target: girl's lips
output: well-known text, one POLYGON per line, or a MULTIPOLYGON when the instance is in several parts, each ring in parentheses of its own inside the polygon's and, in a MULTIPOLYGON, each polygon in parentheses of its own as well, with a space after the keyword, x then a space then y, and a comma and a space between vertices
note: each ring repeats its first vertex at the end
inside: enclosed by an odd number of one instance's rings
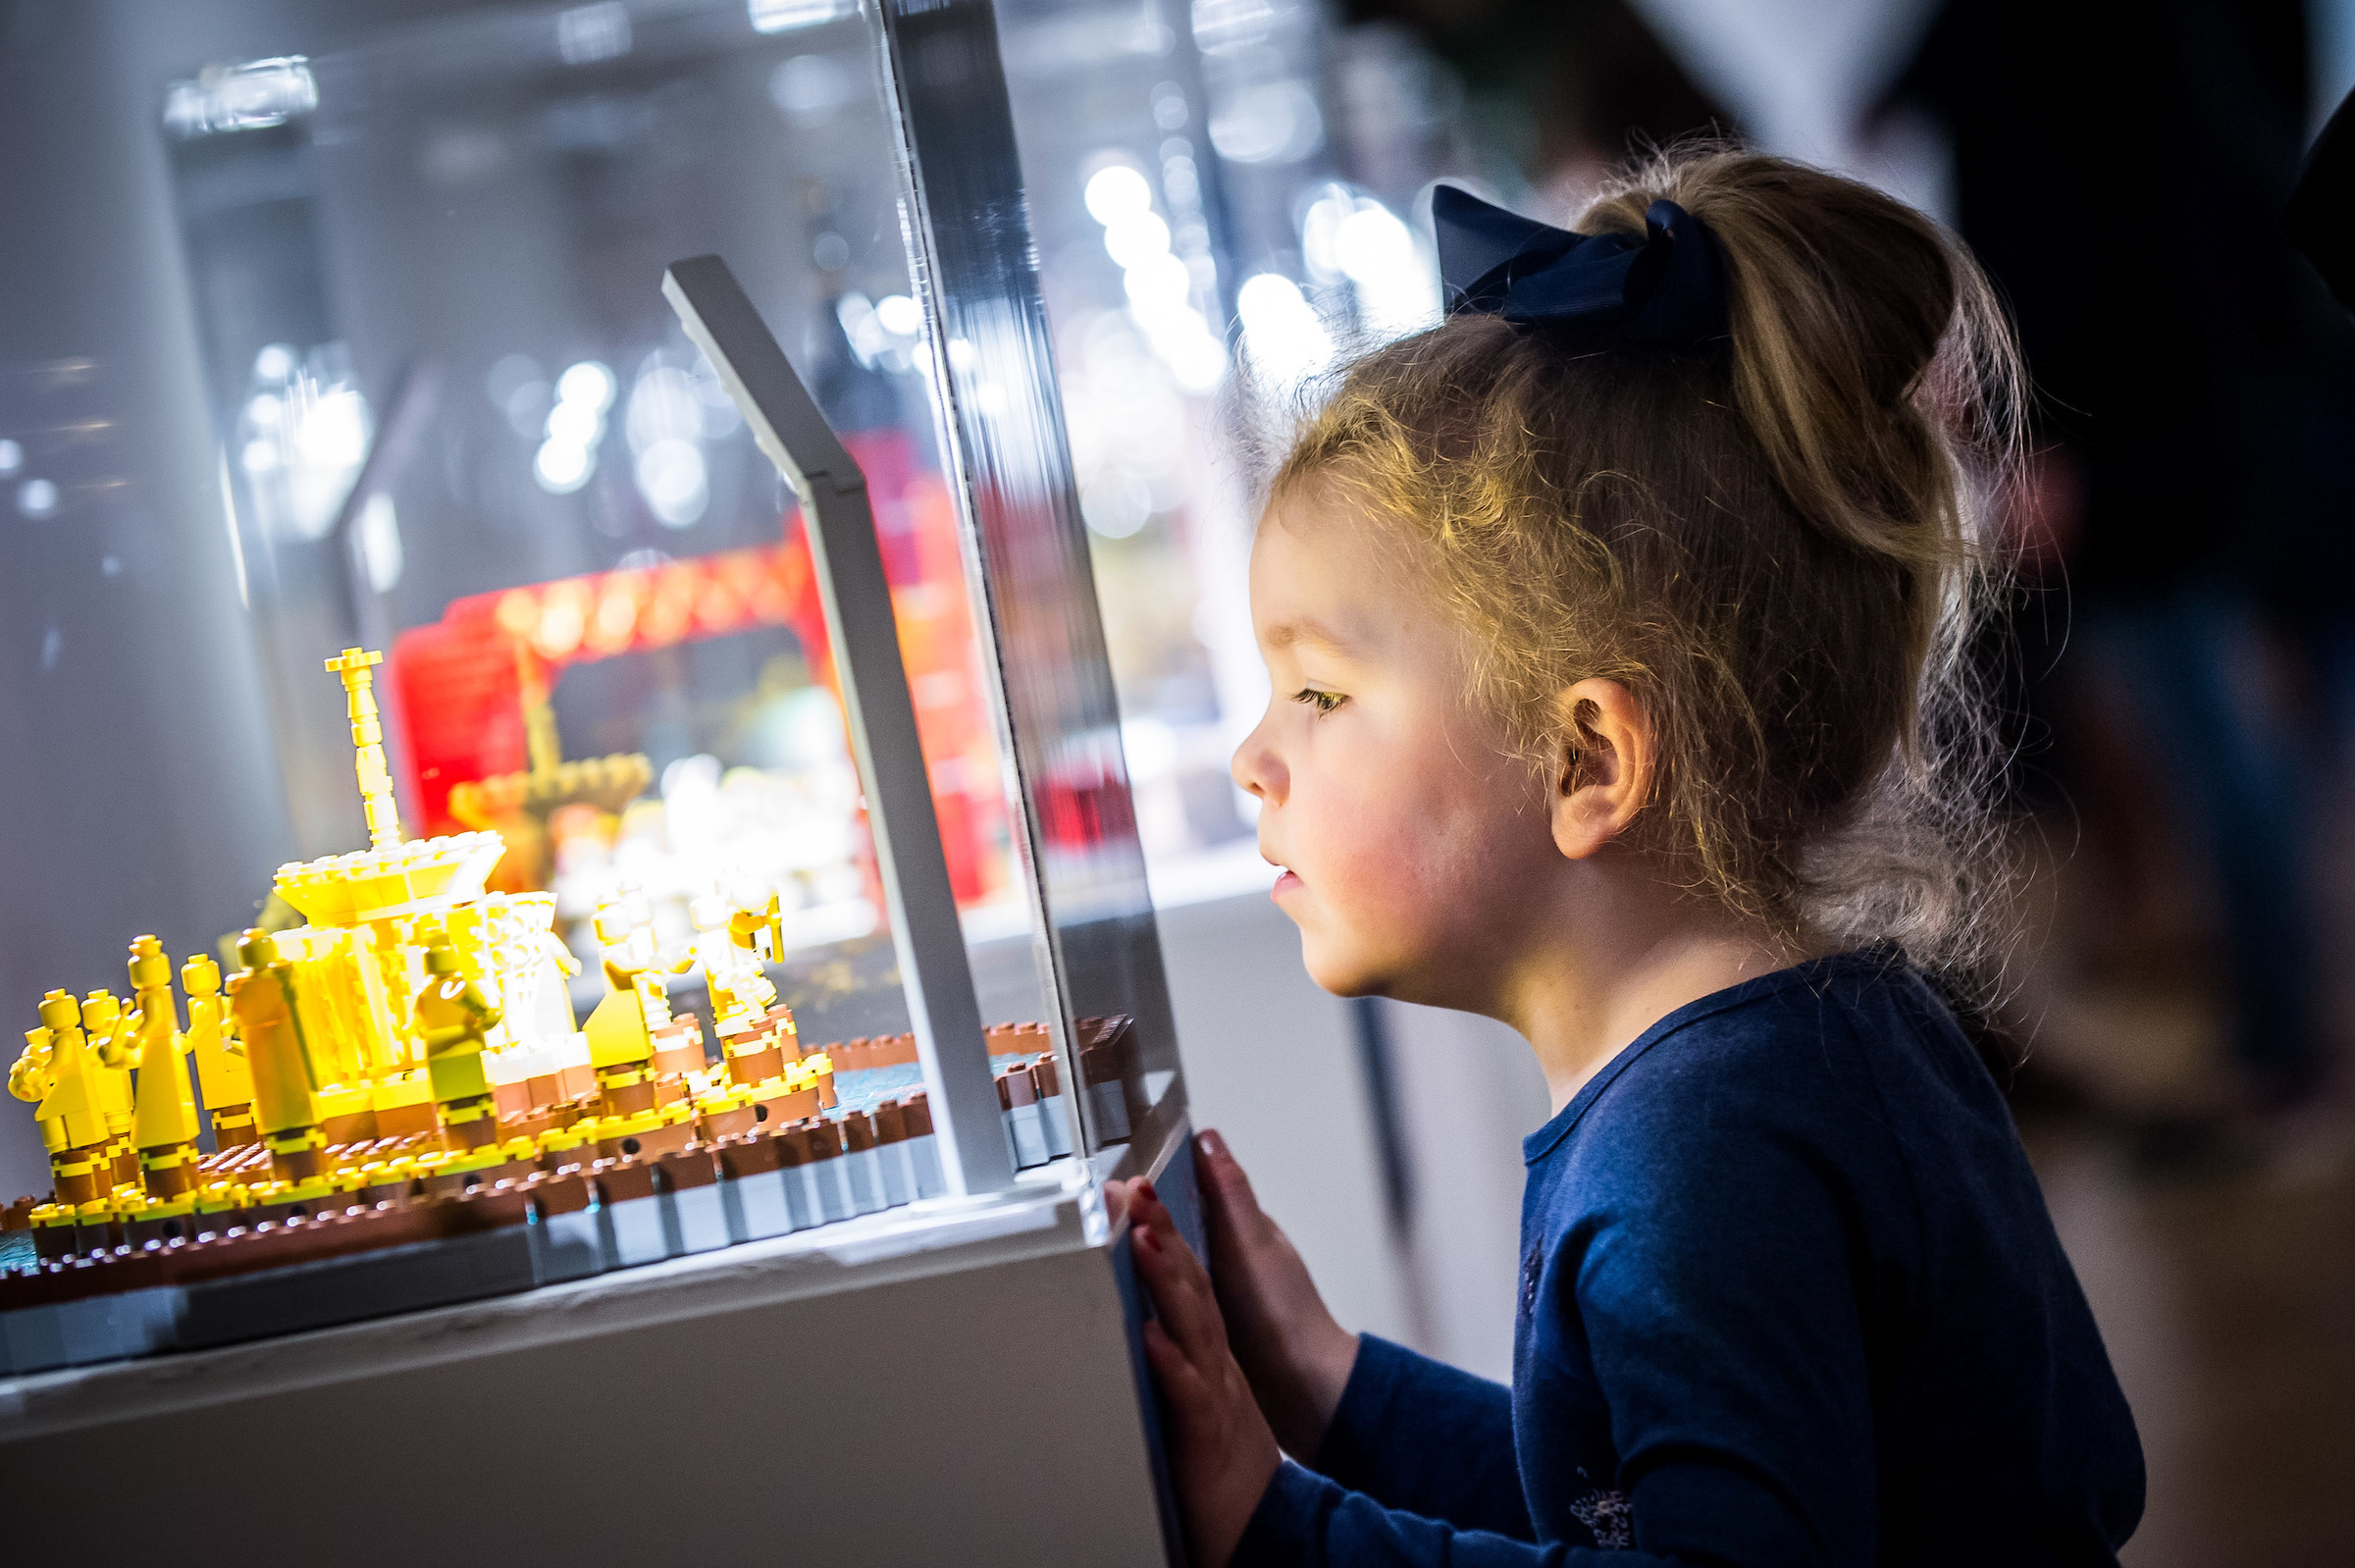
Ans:
POLYGON ((1277 879, 1273 886, 1271 896, 1279 898, 1288 891, 1295 891, 1303 885, 1298 875, 1286 868, 1277 879))

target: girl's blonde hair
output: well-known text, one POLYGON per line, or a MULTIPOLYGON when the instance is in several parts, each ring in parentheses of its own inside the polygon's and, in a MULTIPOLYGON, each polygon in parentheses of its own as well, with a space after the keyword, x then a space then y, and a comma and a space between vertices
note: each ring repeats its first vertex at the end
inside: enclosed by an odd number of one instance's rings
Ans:
POLYGON ((1697 893, 1802 939, 1844 945, 1890 940, 1916 962, 1962 979, 1990 974, 2004 878, 1992 789, 2003 764, 1986 702, 1982 626, 2006 581, 1986 525, 1990 499, 2017 455, 2022 375, 2003 309, 1971 256, 1931 219, 1865 185, 1776 158, 1708 146, 1661 153, 1630 169, 1585 211, 1579 229, 1644 235, 1647 205, 1666 197, 1702 221, 1720 247, 1729 299, 1731 344, 1698 354, 1570 350, 1549 328, 1467 313, 1352 363, 1274 474, 1271 498, 1313 492, 1412 545, 1405 554, 1469 637, 1475 692, 1549 780, 1580 751, 1579 719, 1558 702, 1573 682, 1597 675, 1627 684, 1655 723, 1663 766, 1637 833, 1697 893))

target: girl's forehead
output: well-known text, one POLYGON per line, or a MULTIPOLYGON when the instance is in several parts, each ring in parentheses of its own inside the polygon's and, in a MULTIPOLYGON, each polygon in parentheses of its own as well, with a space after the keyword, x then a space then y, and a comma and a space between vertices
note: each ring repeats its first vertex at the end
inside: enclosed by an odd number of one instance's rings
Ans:
POLYGON ((1439 628, 1423 599, 1364 522, 1329 508, 1280 500, 1264 517, 1253 544, 1251 574, 1252 613, 1260 639, 1269 649, 1297 647, 1354 655, 1374 654, 1400 643, 1428 639, 1439 628))

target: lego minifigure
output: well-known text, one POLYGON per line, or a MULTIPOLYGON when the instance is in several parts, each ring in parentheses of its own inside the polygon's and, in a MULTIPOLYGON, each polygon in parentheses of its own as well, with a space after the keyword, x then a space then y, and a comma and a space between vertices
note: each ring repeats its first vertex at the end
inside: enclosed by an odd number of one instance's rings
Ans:
POLYGON ((696 901, 692 914, 697 930, 708 938, 724 933, 724 939, 710 942, 703 954, 715 1024, 723 1036, 749 1024, 776 1002, 776 991, 763 971, 763 962, 773 959, 778 947, 781 918, 778 898, 772 891, 765 912, 744 911, 717 893, 696 901))
POLYGON ((626 888, 620 896, 597 909, 593 927, 605 952, 602 965, 610 991, 592 1014, 586 1025, 591 1062, 604 1099, 605 1115, 630 1116, 652 1109, 657 1098, 652 1071, 653 1031, 671 1021, 661 972, 683 973, 693 965, 693 955, 675 964, 665 964, 654 940, 651 910, 643 893, 626 888))
POLYGON ((134 1061, 130 1019, 111 992, 103 988, 90 992, 80 1003, 81 1022, 88 1041, 92 1082, 107 1127, 106 1160, 111 1169, 110 1188, 139 1186, 139 1167, 131 1130, 135 1108, 131 1070, 134 1061))
POLYGON ((252 1111, 253 1087, 242 1045, 231 1028, 228 1006, 221 994, 222 978, 218 965, 210 956, 193 955, 183 967, 182 979, 188 998, 187 1041, 219 1149, 225 1149, 252 1143, 257 1139, 252 1111))
POLYGON ((228 992, 254 1085, 256 1123, 278 1179, 300 1182, 317 1176, 322 1167, 323 1136, 310 1057, 296 1007, 293 965, 281 957, 271 933, 252 927, 243 934, 238 955, 245 967, 231 979, 228 992))
POLYGON ((94 1068, 77 1001, 68 993, 55 989, 44 996, 39 1009, 42 1027, 27 1034, 28 1049, 11 1075, 11 1091, 26 1098, 29 1089, 40 1097, 36 1113, 51 1159, 55 1204, 73 1206, 102 1198, 113 1183, 107 1149, 109 1131, 93 1074, 94 1068))
POLYGON ((461 971, 458 954, 445 941, 430 946, 426 956, 427 983, 415 999, 413 1017, 427 1053, 428 1071, 445 1143, 452 1150, 471 1149, 497 1139, 493 1091, 482 1061, 486 1033, 500 1021, 500 1011, 490 1003, 476 983, 461 971))
POLYGON ((173 1199, 195 1186, 198 1123, 189 1079, 182 1059, 190 1047, 179 1028, 169 962, 157 937, 142 934, 131 945, 129 967, 136 1007, 126 1020, 127 1030, 138 1044, 138 1073, 132 1129, 144 1192, 153 1199, 173 1199))

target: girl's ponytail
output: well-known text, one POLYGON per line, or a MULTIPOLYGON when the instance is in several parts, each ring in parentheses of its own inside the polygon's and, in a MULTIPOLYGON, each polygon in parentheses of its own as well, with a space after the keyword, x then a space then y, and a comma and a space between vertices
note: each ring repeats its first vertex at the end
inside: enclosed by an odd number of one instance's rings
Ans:
POLYGON ((1686 149, 1640 163, 1587 212, 1587 230, 1642 229, 1645 206, 1665 196, 1701 218, 1718 243, 1729 294, 1731 384, 1736 405, 1795 512, 1858 549, 1897 561, 1917 581, 1920 646, 1928 653, 1938 616, 1956 611, 1955 595, 1984 586, 1991 568, 1990 493, 2008 481, 2021 443, 2022 375, 2002 305, 1973 257, 1931 218, 1867 186, 1788 161, 1734 152, 1686 149))

